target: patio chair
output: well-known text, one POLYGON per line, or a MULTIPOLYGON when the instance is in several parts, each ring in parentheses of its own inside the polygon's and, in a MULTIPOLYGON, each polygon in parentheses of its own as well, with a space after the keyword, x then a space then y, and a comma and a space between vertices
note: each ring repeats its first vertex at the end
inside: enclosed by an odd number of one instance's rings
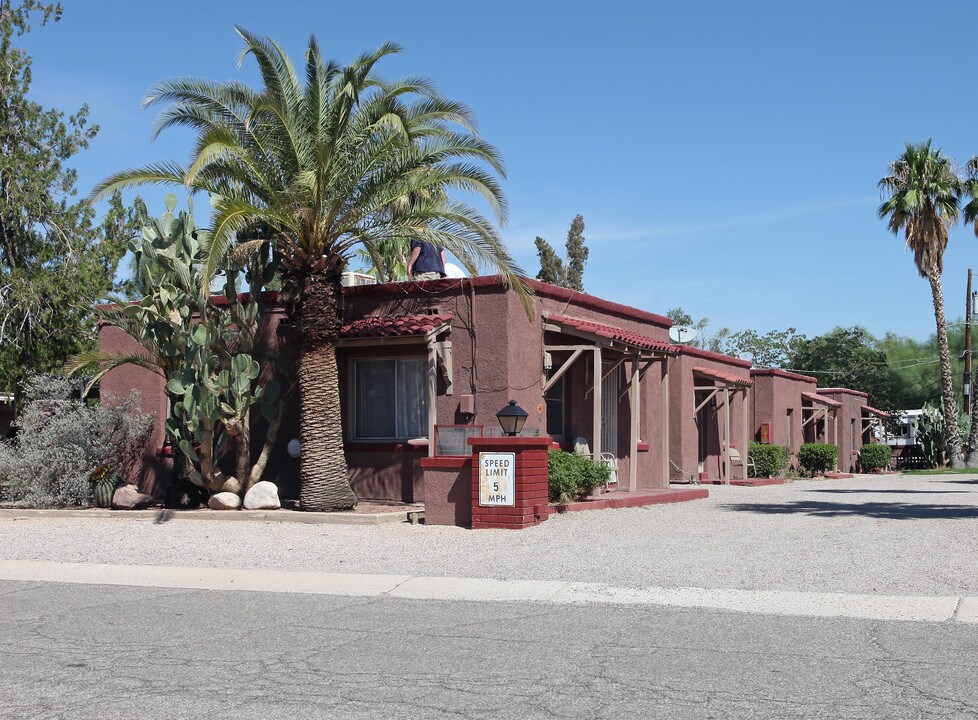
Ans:
POLYGON ((582 437, 575 438, 574 450, 575 454, 584 455, 589 457, 596 463, 608 466, 611 471, 608 481, 604 484, 607 490, 613 484, 617 489, 618 483, 618 476, 617 459, 612 453, 602 452, 599 457, 595 457, 591 451, 587 440, 582 437))
POLYGON ((732 467, 740 466, 743 471, 743 480, 751 476, 756 476, 756 469, 754 461, 749 455, 746 461, 735 447, 728 448, 728 455, 729 461, 732 467))

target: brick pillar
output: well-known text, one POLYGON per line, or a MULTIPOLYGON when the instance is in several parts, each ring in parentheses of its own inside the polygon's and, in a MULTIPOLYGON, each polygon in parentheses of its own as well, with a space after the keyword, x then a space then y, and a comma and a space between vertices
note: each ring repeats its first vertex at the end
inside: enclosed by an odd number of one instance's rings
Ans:
POLYGON ((550 437, 476 437, 466 440, 472 447, 472 529, 497 528, 522 529, 536 525, 549 518, 547 457, 552 441, 550 437), (515 502, 513 506, 480 506, 479 469, 479 457, 482 452, 503 453, 513 453, 515 457, 515 502))

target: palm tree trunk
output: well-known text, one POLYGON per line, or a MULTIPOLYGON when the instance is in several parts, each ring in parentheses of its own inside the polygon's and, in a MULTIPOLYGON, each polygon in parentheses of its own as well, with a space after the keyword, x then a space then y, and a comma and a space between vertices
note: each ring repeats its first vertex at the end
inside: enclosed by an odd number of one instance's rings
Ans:
POLYGON ((964 466, 960 441, 957 409, 953 389, 952 371, 945 317, 943 293, 940 274, 935 268, 926 273, 931 286, 937 331, 938 350, 940 361, 942 400, 945 434, 945 444, 952 469, 964 466))
POLYGON ((342 318, 342 294, 339 268, 330 268, 324 273, 311 273, 305 278, 296 314, 299 348, 298 373, 300 396, 300 438, 302 451, 300 458, 300 505, 303 510, 324 512, 350 509, 356 505, 357 498, 349 483, 344 451, 336 345, 342 318))

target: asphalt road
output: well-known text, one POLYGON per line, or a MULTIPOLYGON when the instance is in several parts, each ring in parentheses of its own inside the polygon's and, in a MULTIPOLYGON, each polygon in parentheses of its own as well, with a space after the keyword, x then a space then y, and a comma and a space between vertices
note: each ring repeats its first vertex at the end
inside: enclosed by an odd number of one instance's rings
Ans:
POLYGON ((978 718, 978 624, 913 622, 773 616, 672 608, 363 598, 302 594, 0 581, 0 717, 17 719, 252 718, 810 718, 978 718))

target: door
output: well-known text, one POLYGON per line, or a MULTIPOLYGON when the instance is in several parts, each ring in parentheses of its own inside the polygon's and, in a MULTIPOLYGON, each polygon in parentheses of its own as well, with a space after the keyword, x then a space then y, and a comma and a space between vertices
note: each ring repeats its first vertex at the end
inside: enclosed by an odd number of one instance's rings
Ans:
MULTIPOLYGON (((709 427, 711 412, 712 401, 705 403, 696 413, 697 437, 698 470, 699 474, 705 472, 705 461, 708 455, 709 447, 709 427)), ((708 396, 707 392, 696 392, 693 397, 697 406, 705 401, 708 396)))
POLYGON ((611 370, 612 364, 603 364, 602 381, 602 403, 601 414, 602 418, 601 437, 601 453, 609 453, 618 458, 618 398, 621 388, 620 377, 621 366, 611 370))

